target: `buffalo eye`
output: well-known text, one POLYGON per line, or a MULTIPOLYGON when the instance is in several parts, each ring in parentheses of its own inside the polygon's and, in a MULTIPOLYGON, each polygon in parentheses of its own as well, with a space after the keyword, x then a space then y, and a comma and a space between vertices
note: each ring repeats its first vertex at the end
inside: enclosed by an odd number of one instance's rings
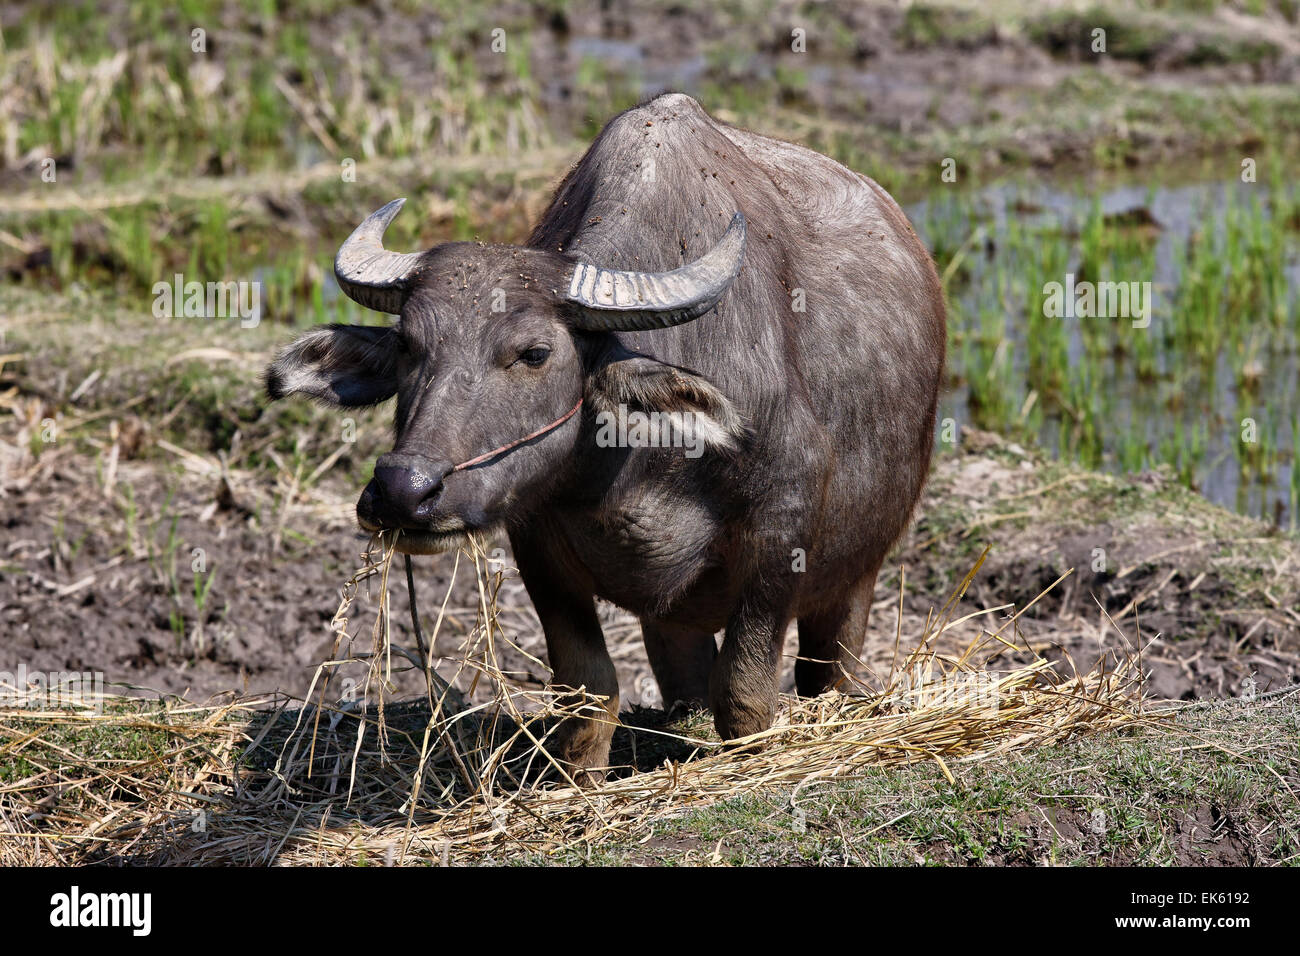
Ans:
POLYGON ((539 367, 547 360, 552 351, 548 348, 539 346, 527 349, 520 354, 519 360, 533 369, 539 367))

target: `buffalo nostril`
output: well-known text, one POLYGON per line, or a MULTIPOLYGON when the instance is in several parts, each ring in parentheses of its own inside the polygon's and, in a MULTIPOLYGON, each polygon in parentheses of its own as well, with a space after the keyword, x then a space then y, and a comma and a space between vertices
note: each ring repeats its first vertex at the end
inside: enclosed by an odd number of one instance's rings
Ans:
POLYGON ((446 471, 439 467, 417 467, 376 464, 373 482, 378 513, 396 523, 425 517, 442 490, 442 478, 446 471))

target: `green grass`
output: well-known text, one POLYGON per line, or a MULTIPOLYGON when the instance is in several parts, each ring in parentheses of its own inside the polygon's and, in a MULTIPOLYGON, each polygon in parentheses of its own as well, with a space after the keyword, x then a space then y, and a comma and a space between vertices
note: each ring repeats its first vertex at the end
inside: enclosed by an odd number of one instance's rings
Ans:
POLYGON ((1123 9, 1117 5, 1097 3, 1085 8, 1057 8, 1027 18, 1024 29, 1035 42, 1056 54, 1084 58, 1107 55, 1149 66, 1159 62, 1166 66, 1199 66, 1235 63, 1255 64, 1278 59, 1283 49, 1271 40, 1256 37, 1230 35, 1199 16, 1212 11, 1204 4, 1189 11, 1194 16, 1174 15, 1146 10, 1123 9), (1105 52, 1094 51, 1094 30, 1105 30, 1105 52))
POLYGON ((981 46, 993 40, 997 28, 993 18, 978 11, 925 3, 914 3, 905 9, 898 36, 904 45, 910 48, 981 46))
MULTIPOLYGON (((84 163, 103 157, 95 165, 111 176, 124 151, 173 171, 252 166, 267 168, 297 160, 305 150, 342 156, 409 155, 461 150, 481 153, 545 145, 545 130, 530 111, 535 92, 521 10, 500 24, 514 31, 515 43, 503 59, 504 74, 483 80, 478 74, 473 53, 489 27, 466 20, 463 4, 424 4, 406 13, 414 19, 431 17, 448 25, 458 42, 435 47, 429 60, 433 75, 416 98, 384 71, 383 39, 362 34, 347 39, 341 61, 325 48, 325 36, 300 17, 308 11, 297 5, 293 19, 270 3, 227 4, 197 0, 181 6, 161 3, 131 3, 128 18, 105 17, 97 3, 39 5, 7 32, 0 86, 22 84, 24 91, 14 115, 19 151, 37 148, 84 163), (206 29, 206 50, 192 50, 192 29, 206 29), (286 77, 293 77, 297 88, 286 94, 286 77), (507 127, 520 138, 507 141, 507 127)), ((320 4, 319 15, 337 13, 344 5, 320 4)))
POLYGON ((555 857, 494 858, 493 862, 557 865, 969 865, 1178 865, 1295 863, 1300 854, 1300 806, 1278 781, 1280 777, 1295 786, 1300 763, 1296 705, 1252 706, 1233 703, 1183 712, 1168 728, 1101 735, 973 766, 953 767, 956 780, 950 784, 933 764, 875 772, 852 781, 827 781, 798 792, 758 792, 655 825, 653 834, 635 841, 598 843, 588 852, 568 852, 555 857))

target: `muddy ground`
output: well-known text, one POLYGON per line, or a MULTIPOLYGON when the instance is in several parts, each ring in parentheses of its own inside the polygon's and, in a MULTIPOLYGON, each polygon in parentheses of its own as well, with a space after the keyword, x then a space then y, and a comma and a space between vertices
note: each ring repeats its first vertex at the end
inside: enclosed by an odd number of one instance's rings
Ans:
MULTIPOLYGON (((957 450, 941 452, 917 522, 880 577, 865 660, 879 672, 887 672, 898 626, 899 568, 905 569, 901 630, 904 652, 920 638, 928 614, 943 604, 987 546, 991 551, 953 617, 991 608, 943 637, 954 648, 999 625, 1073 567, 1074 571, 1019 619, 1020 644, 1056 660, 1062 669, 1090 667, 1102 654, 1131 655, 1141 643, 1152 695, 1170 698, 1240 696, 1300 679, 1300 544, 1263 526, 1213 507, 1154 473, 1123 479, 1069 470, 984 433, 968 431, 957 450)), ((121 498, 106 498, 95 459, 50 451, 34 461, 5 444, 3 565, 0 571, 0 670, 103 671, 108 682, 138 693, 166 692, 200 699, 229 690, 305 695, 318 665, 330 657, 339 591, 367 545, 351 519, 352 495, 341 485, 280 501, 248 475, 221 476, 217 463, 197 454, 180 469, 131 460, 119 464, 116 480, 131 490, 135 515, 125 518, 121 498), (201 549, 214 578, 202 604, 194 597, 193 549, 201 549)), ((525 682, 546 682, 544 641, 506 549, 501 622, 525 654, 506 652, 501 663, 525 682)), ((607 605, 602 611, 625 707, 661 705, 633 617, 607 605)), ((477 611, 477 583, 467 564, 457 575, 437 649, 449 674, 477 611)), ((446 596, 453 557, 417 558, 418 585, 426 633, 446 596)), ((368 647, 378 588, 360 593, 349 627, 359 652, 368 647)), ((412 648, 404 584, 392 581, 395 641, 412 648)), ((409 671, 397 676, 398 692, 417 693, 422 686, 409 671)), ((792 689, 793 633, 787 648, 784 688, 792 689)))

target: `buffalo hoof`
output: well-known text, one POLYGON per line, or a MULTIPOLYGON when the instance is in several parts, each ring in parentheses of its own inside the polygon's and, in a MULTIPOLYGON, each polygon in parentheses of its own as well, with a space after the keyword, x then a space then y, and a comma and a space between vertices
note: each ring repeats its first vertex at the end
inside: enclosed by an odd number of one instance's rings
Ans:
POLYGON ((557 756, 564 770, 578 786, 586 788, 594 787, 604 781, 609 761, 610 746, 614 729, 611 723, 574 717, 565 720, 557 732, 557 756))
POLYGON ((714 700, 711 707, 714 715, 715 728, 720 738, 725 741, 732 741, 765 731, 771 727, 775 717, 775 701, 745 701, 724 696, 714 700))

